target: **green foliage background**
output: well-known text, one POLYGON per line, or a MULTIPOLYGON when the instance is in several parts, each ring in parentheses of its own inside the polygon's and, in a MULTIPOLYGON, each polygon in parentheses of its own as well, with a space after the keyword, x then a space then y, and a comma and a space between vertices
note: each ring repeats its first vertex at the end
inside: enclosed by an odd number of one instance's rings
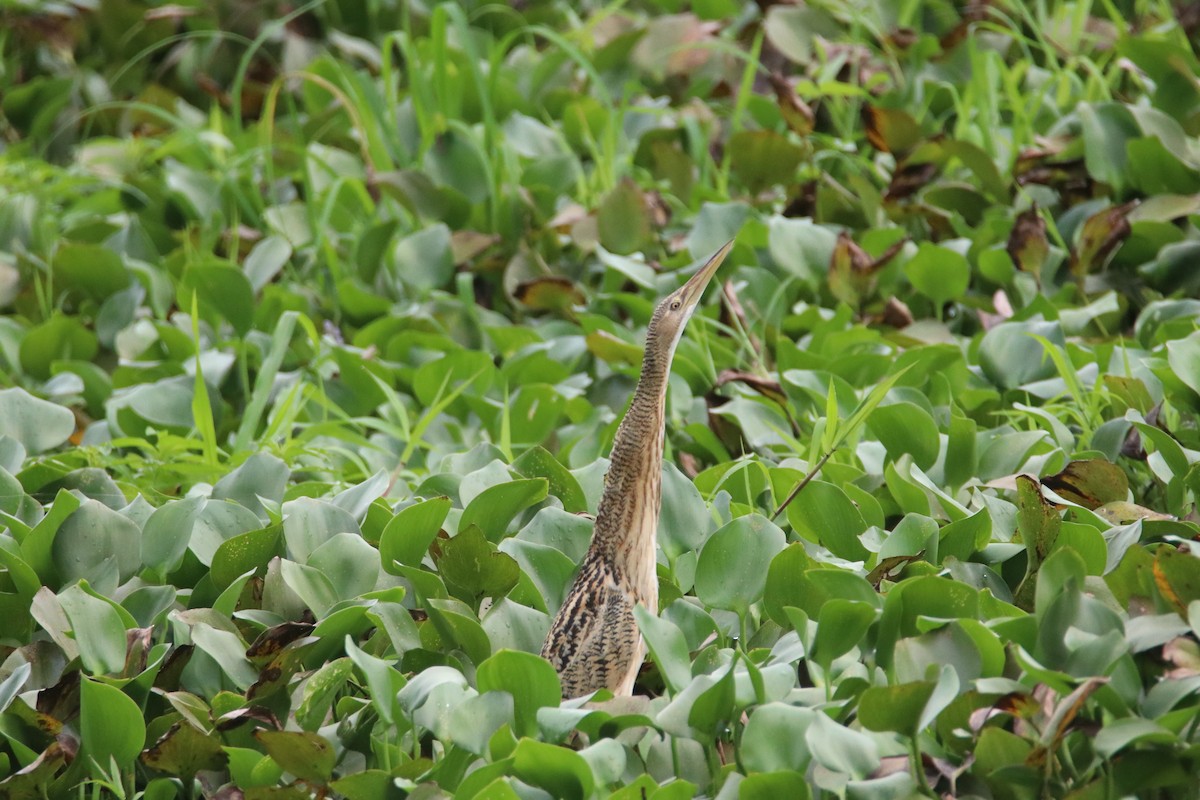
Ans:
POLYGON ((1195 797, 1200 763, 1200 553, 1195 553, 1200 411, 1200 87, 1195 6, 1155 0, 738 3, 733 0, 499 4, 330 0, 306 3, 7 2, 0 3, 0 772, 4 797, 744 797, 1195 797), (633 701, 567 702, 538 647, 588 541, 610 442, 639 370, 641 339, 654 302, 729 238, 737 245, 679 348, 670 384, 659 564, 661 612, 638 618, 652 654, 633 701))

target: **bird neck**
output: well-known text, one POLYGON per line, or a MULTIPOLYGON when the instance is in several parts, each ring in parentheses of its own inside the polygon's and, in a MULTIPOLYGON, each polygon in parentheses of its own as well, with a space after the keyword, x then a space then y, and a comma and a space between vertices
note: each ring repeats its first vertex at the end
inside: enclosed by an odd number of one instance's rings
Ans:
POLYGON ((619 578, 629 582, 637 591, 640 600, 654 611, 657 603, 656 552, 656 532, 661 502, 661 479, 664 438, 664 409, 667 384, 674 346, 665 351, 659 349, 655 334, 652 329, 648 336, 641 374, 630 405, 616 433, 591 547, 594 555, 606 561, 619 578))

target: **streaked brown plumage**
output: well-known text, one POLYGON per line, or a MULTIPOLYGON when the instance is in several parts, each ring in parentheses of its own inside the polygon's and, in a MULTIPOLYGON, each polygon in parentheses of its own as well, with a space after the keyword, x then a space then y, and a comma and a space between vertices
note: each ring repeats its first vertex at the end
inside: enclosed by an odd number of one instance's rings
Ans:
POLYGON ((632 612, 637 603, 657 614, 656 537, 660 507, 666 390, 671 364, 677 344, 706 287, 732 247, 732 241, 720 249, 689 281, 658 304, 649 325, 641 374, 630 406, 616 433, 591 545, 547 636, 541 652, 559 671, 565 698, 578 697, 606 687, 619 696, 632 694, 633 685, 646 651, 632 612))

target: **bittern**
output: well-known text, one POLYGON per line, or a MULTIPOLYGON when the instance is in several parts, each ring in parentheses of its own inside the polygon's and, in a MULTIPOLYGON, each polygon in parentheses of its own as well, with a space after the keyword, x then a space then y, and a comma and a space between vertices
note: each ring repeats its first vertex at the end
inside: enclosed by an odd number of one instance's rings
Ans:
POLYGON ((706 287, 732 248, 731 240, 681 287, 666 297, 656 308, 648 326, 642 370, 631 403, 616 433, 590 547, 545 640, 541 653, 558 670, 565 698, 579 697, 606 687, 617 695, 630 695, 646 651, 632 611, 637 604, 657 614, 658 592, 656 569, 657 529, 661 504, 661 475, 664 444, 666 392, 672 359, 687 323, 696 309, 706 287))

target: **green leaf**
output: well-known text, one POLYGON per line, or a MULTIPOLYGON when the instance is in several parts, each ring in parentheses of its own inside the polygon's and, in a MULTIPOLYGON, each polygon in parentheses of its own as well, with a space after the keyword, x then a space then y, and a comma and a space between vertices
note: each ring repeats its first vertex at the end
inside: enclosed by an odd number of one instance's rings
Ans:
POLYGON ((145 566, 157 571, 159 575, 165 575, 173 571, 183 559, 194 527, 205 502, 203 497, 198 496, 165 503, 151 514, 143 527, 141 539, 141 560, 145 566))
POLYGON ((382 531, 379 547, 383 568, 392 574, 398 574, 395 565, 419 566, 447 516, 451 506, 450 498, 438 497, 420 501, 399 511, 382 531))
POLYGON ((253 735, 264 747, 271 758, 285 771, 303 780, 320 783, 328 781, 331 776, 336 760, 336 754, 333 748, 325 738, 315 733, 309 732, 258 730, 253 735))
POLYGON ((70 410, 59 405, 34 397, 21 388, 0 389, 0 436, 8 436, 20 443, 29 454, 37 454, 64 444, 75 430, 75 419, 70 410))
POLYGON ((762 597, 766 582, 767 573, 772 560, 786 545, 786 537, 782 530, 760 514, 751 514, 734 520, 716 531, 706 542, 697 562, 695 584, 697 597, 707 605, 734 611, 743 614, 762 597))
POLYGON ((966 293, 970 279, 970 265, 963 255, 947 247, 923 241, 914 255, 904 266, 905 274, 916 290, 930 299, 938 310, 948 302, 961 299, 966 293))
POLYGON ((189 265, 179 283, 176 297, 180 308, 191 308, 194 296, 202 314, 211 319, 221 318, 229 322, 237 333, 243 335, 249 331, 254 322, 254 290, 245 274, 234 264, 213 259, 189 265))
POLYGON ((265 568, 268 561, 273 557, 280 554, 280 543, 283 526, 273 525, 268 527, 242 533, 224 541, 217 549, 212 558, 210 573, 211 580, 217 589, 222 590, 229 586, 240 576, 250 571, 257 571, 265 568))
POLYGON ((726 145, 732 173, 738 177, 752 193, 757 193, 771 186, 790 183, 804 156, 804 150, 778 133, 767 130, 742 130, 732 135, 726 145))
POLYGON ((60 246, 54 254, 53 269, 55 279, 62 289, 71 290, 97 301, 102 300, 128 286, 131 279, 119 255, 107 247, 89 244, 66 243, 60 246))
POLYGON ((548 483, 548 495, 558 498, 566 511, 573 514, 586 511, 587 507, 586 498, 575 476, 561 464, 544 448, 536 444, 511 463, 511 468, 525 478, 545 478, 548 483))
POLYGON ((897 459, 904 454, 912 455, 914 463, 923 470, 927 470, 936 462, 941 449, 938 427, 933 418, 925 409, 913 403, 901 402, 877 407, 871 414, 867 423, 869 429, 885 447, 892 458, 897 459))
POLYGON ((489 541, 496 542, 503 538, 511 521, 523 510, 545 499, 548 495, 549 483, 544 477, 512 481, 490 487, 479 494, 465 508, 459 522, 459 529, 463 530, 473 525, 477 526, 489 541))
POLYGON ((823 545, 835 555, 850 560, 865 560, 870 553, 858 538, 868 527, 860 512, 844 491, 832 484, 821 480, 812 480, 786 509, 787 519, 797 533, 809 540, 823 545))
POLYGON ((980 342, 978 356, 980 366, 987 378, 1002 389, 1011 389, 1035 381, 1051 377, 1057 372, 1040 341, 1026 334, 1036 334, 1058 348, 1065 348, 1065 340, 1060 323, 1030 320, 1002 322, 986 332, 980 342))
POLYGON ((47 321, 28 330, 20 342, 19 355, 20 366, 27 374, 40 380, 51 378, 52 364, 59 361, 93 361, 99 349, 96 335, 75 318, 56 314, 47 321))
POLYGON ((607 250, 618 255, 627 255, 642 249, 650 242, 651 227, 646 198, 640 188, 630 178, 624 178, 602 200, 597 211, 597 225, 600 244, 607 250))
POLYGON ((587 760, 574 751, 546 744, 527 738, 521 738, 512 754, 514 774, 523 781, 544 790, 554 797, 566 800, 582 800, 591 795, 595 785, 595 779, 587 760))
POLYGON ((520 572, 517 562, 508 554, 497 551, 494 545, 487 541, 478 526, 470 524, 455 536, 441 542, 441 555, 436 561, 440 574, 447 583, 463 588, 473 597, 501 597, 516 585, 520 572))
POLYGON ((675 624, 638 605, 634 609, 634 617, 644 638, 647 649, 672 694, 679 692, 691 682, 691 661, 684 635, 675 624))
POLYGON ((537 736, 537 710, 544 707, 558 707, 562 696, 562 689, 558 676, 553 667, 543 659, 532 654, 509 650, 499 650, 477 667, 477 685, 480 692, 497 691, 507 692, 513 696, 515 720, 515 732, 520 736, 537 736))
POLYGON ((140 567, 141 534, 136 523, 124 515, 112 510, 97 500, 85 500, 62 524, 53 541, 52 553, 56 570, 66 582, 82 579, 96 580, 104 571, 106 562, 111 559, 119 574, 119 580, 123 582, 133 576, 140 567))
POLYGON ((108 770, 112 759, 123 769, 130 768, 145 744, 146 729, 141 710, 133 700, 119 689, 104 683, 85 677, 80 681, 80 725, 81 753, 92 774, 97 776, 95 769, 108 770))
POLYGON ((835 598, 826 602, 821 606, 816 636, 814 640, 811 657, 826 670, 835 659, 848 652, 855 646, 860 644, 877 615, 877 609, 872 605, 859 601, 835 598))
POLYGON ((110 603, 92 596, 76 585, 68 588, 58 595, 58 601, 70 622, 84 667, 90 675, 116 675, 123 671, 126 659, 126 629, 120 616, 110 603))
POLYGON ((809 708, 789 705, 781 702, 771 702, 755 708, 749 717, 742 735, 740 750, 747 772, 773 772, 783 770, 807 771, 812 754, 805 734, 821 712, 809 708))

